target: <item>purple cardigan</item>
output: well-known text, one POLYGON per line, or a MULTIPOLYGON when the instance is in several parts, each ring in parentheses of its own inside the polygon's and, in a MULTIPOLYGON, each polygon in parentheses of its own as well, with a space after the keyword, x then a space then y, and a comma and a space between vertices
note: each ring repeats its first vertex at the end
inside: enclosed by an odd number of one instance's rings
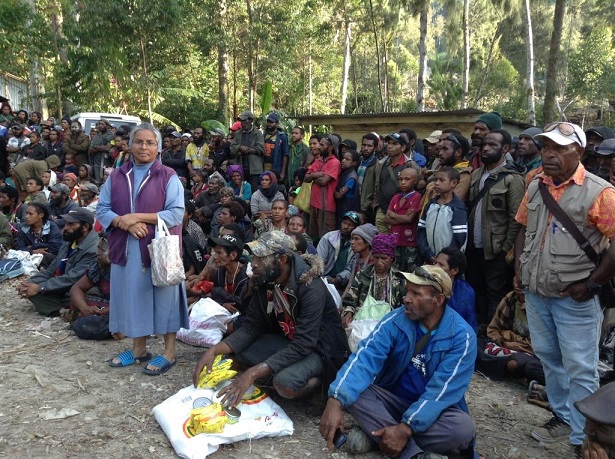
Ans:
MULTIPOLYGON (((111 210, 120 216, 132 213, 156 213, 164 209, 166 194, 166 189, 169 179, 176 174, 174 170, 161 164, 159 161, 155 161, 150 168, 147 175, 143 180, 137 193, 134 210, 132 207, 132 200, 134 184, 133 163, 131 161, 114 170, 110 176, 113 186, 111 190, 111 210)), ((126 251, 129 233, 114 226, 108 233, 110 259, 112 263, 126 266, 126 251)), ((156 225, 147 224, 147 236, 139 240, 142 264, 144 268, 149 268, 152 264, 147 246, 155 236, 156 225)), ((170 234, 180 235, 180 248, 181 242, 182 225, 169 228, 170 234)))

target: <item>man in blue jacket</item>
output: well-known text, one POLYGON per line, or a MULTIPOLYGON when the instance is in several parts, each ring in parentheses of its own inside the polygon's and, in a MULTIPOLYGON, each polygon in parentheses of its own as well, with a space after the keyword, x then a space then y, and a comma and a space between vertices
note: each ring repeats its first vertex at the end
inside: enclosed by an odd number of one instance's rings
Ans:
POLYGON ((476 337, 471 327, 453 310, 445 305, 452 292, 452 279, 439 267, 427 265, 415 269, 414 273, 400 273, 406 280, 406 292, 404 306, 393 310, 382 319, 371 334, 359 344, 359 348, 339 371, 328 392, 329 398, 320 422, 320 432, 327 441, 327 447, 332 448, 336 431, 344 429, 343 408, 356 419, 361 429, 351 431, 348 437, 348 451, 355 453, 367 452, 371 443, 376 442, 380 450, 389 456, 402 458, 443 457, 438 454, 456 453, 474 457, 473 446, 476 430, 464 399, 473 371, 476 352, 476 337))

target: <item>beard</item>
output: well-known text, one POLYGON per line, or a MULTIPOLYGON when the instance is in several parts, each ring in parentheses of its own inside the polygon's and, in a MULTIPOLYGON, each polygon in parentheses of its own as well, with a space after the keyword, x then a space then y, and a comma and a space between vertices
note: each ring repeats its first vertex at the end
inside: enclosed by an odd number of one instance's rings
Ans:
POLYGON ((255 285, 260 287, 269 285, 273 283, 281 274, 281 270, 277 263, 277 259, 271 262, 267 262, 264 268, 264 275, 261 277, 253 277, 253 281, 255 285))
POLYGON ((70 232, 64 231, 63 233, 63 237, 64 241, 71 242, 77 241, 78 240, 85 236, 85 231, 84 227, 82 222, 82 224, 80 224, 79 228, 75 230, 70 232))
POLYGON ((489 152, 486 156, 481 153, 480 157, 483 163, 484 164, 489 165, 493 164, 497 164, 502 161, 502 153, 501 149, 498 153, 489 152))

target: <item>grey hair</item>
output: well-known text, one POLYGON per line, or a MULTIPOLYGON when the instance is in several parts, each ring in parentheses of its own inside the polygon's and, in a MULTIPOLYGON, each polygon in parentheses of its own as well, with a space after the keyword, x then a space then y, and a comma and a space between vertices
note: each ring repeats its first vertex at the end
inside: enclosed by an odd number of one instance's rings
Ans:
POLYGON ((162 138, 161 134, 152 124, 148 123, 142 123, 131 130, 129 137, 129 146, 132 150, 132 146, 134 138, 139 131, 145 130, 154 133, 158 144, 158 153, 162 152, 162 138))

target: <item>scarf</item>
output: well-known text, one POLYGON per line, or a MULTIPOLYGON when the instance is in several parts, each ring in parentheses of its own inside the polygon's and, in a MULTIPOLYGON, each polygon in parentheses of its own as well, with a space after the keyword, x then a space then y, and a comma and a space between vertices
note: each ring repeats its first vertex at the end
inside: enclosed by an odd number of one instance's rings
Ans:
POLYGON ((264 171, 259 177, 259 182, 264 175, 268 175, 271 180, 271 186, 267 189, 263 189, 262 185, 259 186, 259 190, 266 199, 271 202, 274 198, 279 188, 277 183, 277 179, 274 173, 268 171, 264 171))

